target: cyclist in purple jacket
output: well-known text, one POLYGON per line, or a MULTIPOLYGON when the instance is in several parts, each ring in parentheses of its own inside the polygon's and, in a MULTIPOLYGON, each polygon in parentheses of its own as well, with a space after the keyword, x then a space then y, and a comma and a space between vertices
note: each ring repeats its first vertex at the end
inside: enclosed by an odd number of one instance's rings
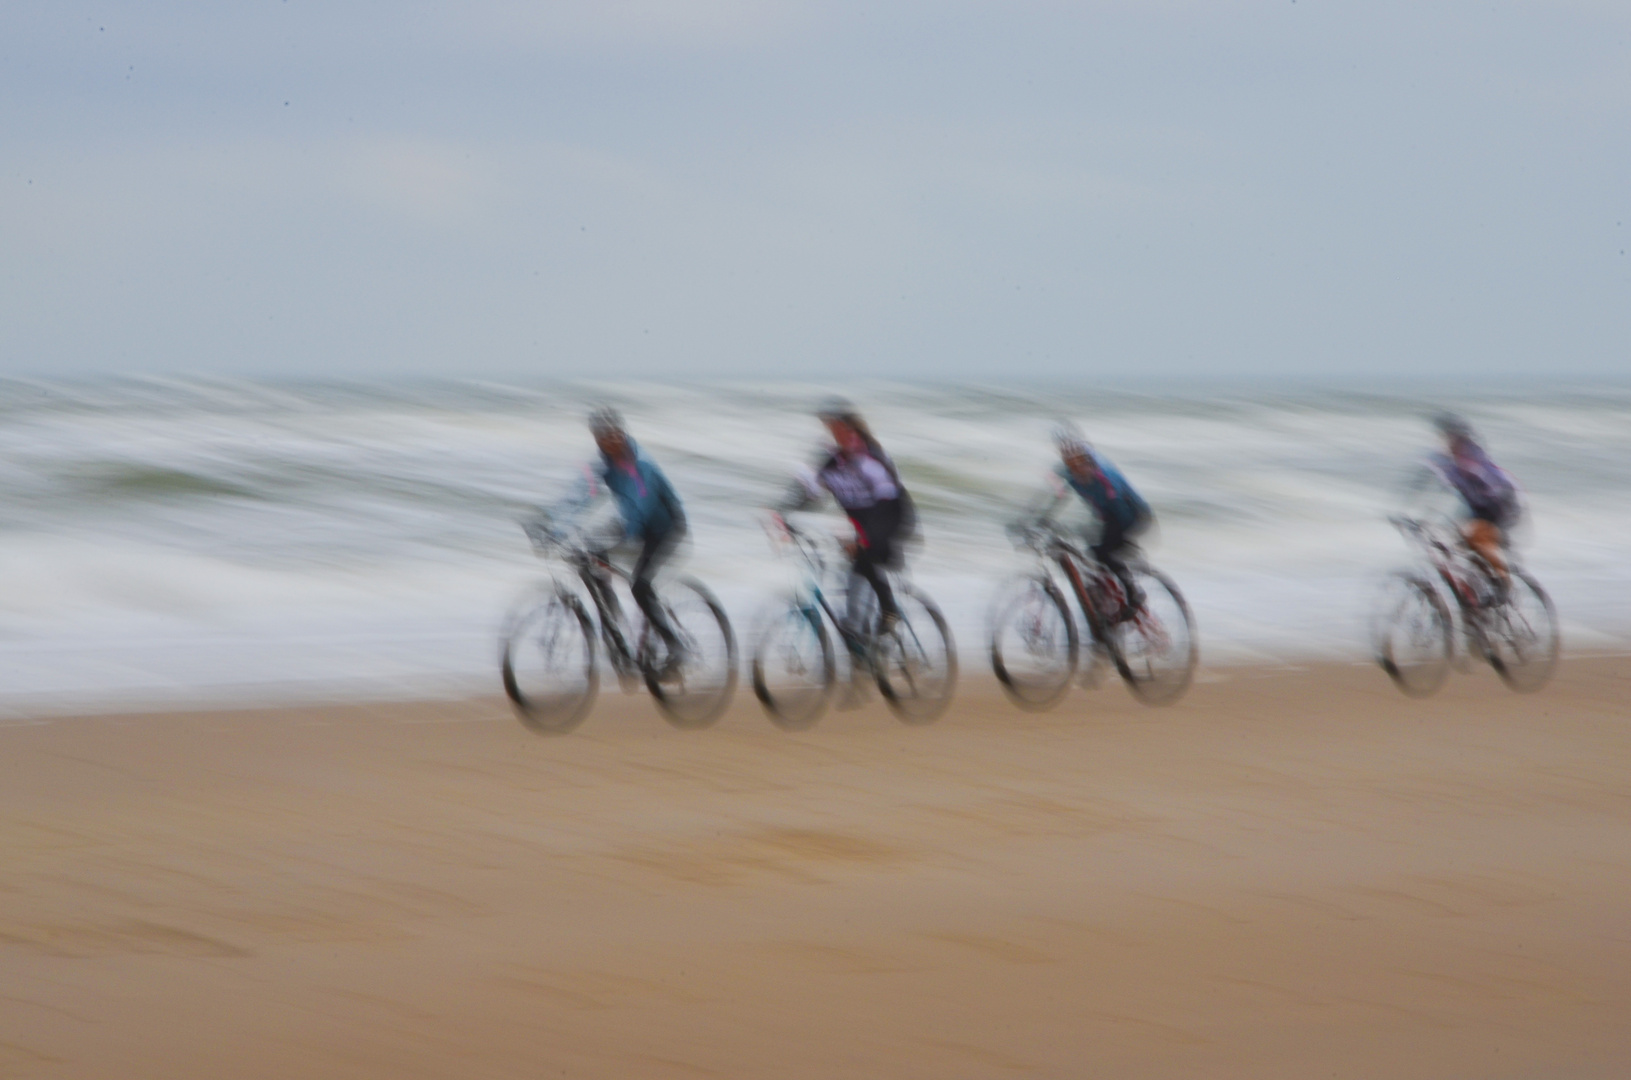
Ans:
POLYGON ((1510 475, 1494 463, 1480 444, 1467 421, 1451 413, 1442 413, 1434 418, 1434 424, 1444 441, 1445 451, 1429 458, 1429 469, 1462 500, 1467 516, 1461 527, 1463 541, 1489 568, 1498 588, 1504 592, 1509 582, 1509 571, 1504 551, 1508 531, 1517 521, 1521 509, 1517 485, 1510 475))

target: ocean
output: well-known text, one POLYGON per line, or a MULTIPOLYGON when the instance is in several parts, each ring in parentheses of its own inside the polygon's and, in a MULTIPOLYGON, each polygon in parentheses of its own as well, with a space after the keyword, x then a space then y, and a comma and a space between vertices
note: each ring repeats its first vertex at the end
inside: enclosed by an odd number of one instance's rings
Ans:
MULTIPOLYGON (((592 403, 614 404, 684 497, 693 527, 688 567, 724 599, 747 649, 757 614, 796 578, 764 536, 761 511, 822 445, 812 406, 836 388, 810 385, 501 384, 486 382, 241 381, 193 378, 0 382, 0 716, 18 718, 68 710, 461 695, 497 691, 496 634, 512 602, 552 569, 535 558, 516 521, 561 493, 593 453, 582 419, 592 403)), ((1151 392, 884 384, 844 387, 896 461, 920 508, 925 540, 910 573, 948 612, 969 674, 985 671, 985 614, 994 589, 1028 564, 1007 542, 1001 526, 1043 486, 1053 458, 1049 429, 1069 416, 1148 498, 1160 522, 1148 555, 1179 582, 1194 608, 1204 665, 1365 658, 1367 605, 1380 576, 1411 557, 1385 516, 1409 504, 1408 484, 1434 441, 1426 418, 1440 406, 1462 411, 1524 488, 1530 514, 1518 537, 1521 561, 1550 589, 1560 612, 1566 653, 1623 651, 1631 641, 1631 389, 1600 386, 1427 394, 1297 388, 1151 392)))

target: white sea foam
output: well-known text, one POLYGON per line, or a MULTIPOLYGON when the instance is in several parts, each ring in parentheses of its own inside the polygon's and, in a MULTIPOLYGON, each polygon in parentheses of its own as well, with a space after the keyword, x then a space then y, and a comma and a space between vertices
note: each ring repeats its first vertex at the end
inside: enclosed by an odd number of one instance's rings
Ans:
MULTIPOLYGON (((145 380, 0 384, 0 705, 14 713, 50 708, 322 696, 460 693, 494 688, 494 636, 509 602, 540 573, 514 520, 561 490, 592 450, 581 420, 588 402, 613 401, 685 497, 695 536, 690 569, 714 585, 741 626, 792 576, 767 545, 754 509, 774 499, 822 434, 808 409, 829 388, 785 385, 512 387, 462 382, 408 386, 145 380)), ((1025 563, 1005 542, 1000 526, 1041 484, 1050 460, 1049 425, 1071 415, 1151 500, 1161 524, 1151 557, 1181 582, 1195 609, 1206 661, 1364 656, 1364 610, 1375 576, 1408 557, 1384 519, 1431 440, 1423 418, 1437 404, 1462 408, 1525 487, 1533 513, 1521 550, 1557 600, 1571 649, 1623 649, 1631 640, 1631 396, 1617 389, 1486 394, 1455 399, 1328 392, 1159 395, 885 385, 849 389, 897 460, 921 507, 927 540, 912 573, 947 609, 968 662, 982 664, 983 615, 993 587, 1025 563)))

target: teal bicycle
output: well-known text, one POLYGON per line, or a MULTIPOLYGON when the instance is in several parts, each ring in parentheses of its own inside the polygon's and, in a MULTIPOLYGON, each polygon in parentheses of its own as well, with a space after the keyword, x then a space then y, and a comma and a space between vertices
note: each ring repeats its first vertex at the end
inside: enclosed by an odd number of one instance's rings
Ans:
POLYGON ((772 723, 785 730, 806 730, 825 713, 840 680, 840 657, 833 638, 841 643, 853 704, 872 681, 893 713, 906 724, 926 724, 938 718, 951 703, 958 672, 957 655, 950 630, 938 607, 920 591, 899 579, 893 582, 900 618, 890 628, 882 630, 874 598, 861 621, 864 630, 851 630, 835 612, 826 588, 840 593, 845 586, 836 578, 848 572, 844 561, 828 549, 835 545, 786 523, 778 523, 772 537, 804 565, 804 584, 776 605, 760 635, 752 659, 752 686, 772 723))

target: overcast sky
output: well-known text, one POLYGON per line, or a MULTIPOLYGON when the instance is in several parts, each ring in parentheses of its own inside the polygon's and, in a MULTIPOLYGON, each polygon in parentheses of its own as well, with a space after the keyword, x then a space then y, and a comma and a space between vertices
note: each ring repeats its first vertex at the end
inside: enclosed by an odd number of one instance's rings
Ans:
POLYGON ((1459 4, 1368 0, 808 3, 741 0, 461 2, 5 0, 0 18, 0 373, 188 372, 266 375, 573 377, 883 377, 1053 381, 1132 377, 1625 376, 1631 369, 1631 10, 1625 0, 1459 4))

